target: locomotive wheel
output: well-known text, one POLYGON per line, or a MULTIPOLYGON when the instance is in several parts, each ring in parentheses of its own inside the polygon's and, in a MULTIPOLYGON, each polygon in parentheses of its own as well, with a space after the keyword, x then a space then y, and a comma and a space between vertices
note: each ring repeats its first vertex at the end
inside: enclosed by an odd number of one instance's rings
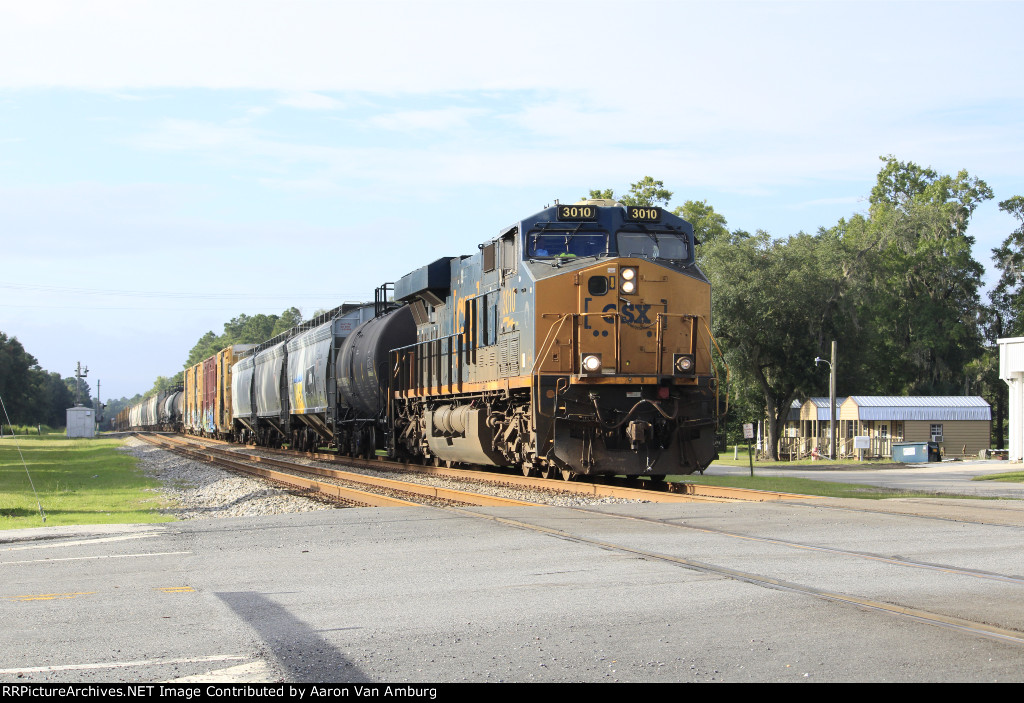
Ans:
POLYGON ((443 463, 441 459, 437 456, 432 457, 432 465, 435 467, 442 467, 443 463))
POLYGON ((533 468, 525 464, 524 463, 521 467, 522 474, 526 477, 530 477, 533 472, 533 468))
POLYGON ((549 464, 546 464, 541 467, 539 472, 541 477, 547 479, 554 478, 554 470, 553 466, 549 464))
POLYGON ((576 477, 575 473, 567 469, 561 469, 561 476, 564 481, 572 481, 576 477))

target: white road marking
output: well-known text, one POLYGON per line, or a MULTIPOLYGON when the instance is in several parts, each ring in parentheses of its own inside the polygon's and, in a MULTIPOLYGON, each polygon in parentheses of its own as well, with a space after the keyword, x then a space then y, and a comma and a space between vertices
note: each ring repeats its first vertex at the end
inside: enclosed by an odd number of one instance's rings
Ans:
POLYGON ((2 548, 0 551, 17 551, 33 549, 45 549, 96 544, 147 538, 159 536, 163 534, 162 532, 146 532, 137 534, 123 535, 112 537, 81 540, 50 542, 39 544, 34 544, 2 548))
POLYGON ((142 660, 126 662, 119 662, 50 666, 0 669, 0 675, 24 673, 40 673, 79 670, 94 670, 148 666, 156 666, 205 662, 228 661, 243 661, 250 658, 236 655, 215 655, 213 656, 195 658, 142 660))
POLYGON ((0 562, 0 566, 35 563, 44 563, 80 560, 113 559, 141 557, 160 556, 192 554, 192 551, 181 551, 179 552, 151 553, 144 553, 120 555, 100 555, 80 557, 54 558, 48 558, 31 560, 11 561, 4 561, 0 562))
POLYGON ((267 664, 263 660, 222 669, 211 671, 204 674, 183 677, 166 681, 162 683, 271 683, 279 680, 267 664))

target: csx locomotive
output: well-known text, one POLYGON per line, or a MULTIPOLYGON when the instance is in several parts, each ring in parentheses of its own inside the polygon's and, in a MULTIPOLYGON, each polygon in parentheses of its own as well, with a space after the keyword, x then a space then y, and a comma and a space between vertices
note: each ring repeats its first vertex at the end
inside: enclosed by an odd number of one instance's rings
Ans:
POLYGON ((264 445, 307 449, 327 445, 354 456, 380 452, 408 460, 512 467, 546 476, 645 475, 654 478, 702 471, 714 459, 719 389, 712 359, 710 284, 695 264, 693 226, 660 208, 623 206, 613 201, 592 200, 552 206, 503 230, 471 255, 441 258, 381 288, 373 304, 343 306, 254 348, 232 347, 186 371, 184 430, 264 445))

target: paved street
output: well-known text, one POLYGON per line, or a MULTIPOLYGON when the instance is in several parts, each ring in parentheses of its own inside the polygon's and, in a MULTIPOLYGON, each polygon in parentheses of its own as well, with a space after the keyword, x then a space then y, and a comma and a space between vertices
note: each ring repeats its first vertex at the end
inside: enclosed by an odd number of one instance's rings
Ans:
MULTIPOLYGON (((882 487, 970 495, 1024 499, 1024 483, 1010 483, 998 481, 972 481, 973 477, 990 474, 1024 470, 1024 465, 995 460, 976 460, 972 461, 949 461, 940 463, 904 464, 897 468, 869 469, 862 470, 845 466, 841 468, 798 466, 781 462, 775 467, 755 466, 755 474, 764 476, 771 475, 787 476, 818 480, 875 485, 882 487)), ((716 462, 706 471, 706 475, 749 475, 749 466, 731 466, 716 462)))

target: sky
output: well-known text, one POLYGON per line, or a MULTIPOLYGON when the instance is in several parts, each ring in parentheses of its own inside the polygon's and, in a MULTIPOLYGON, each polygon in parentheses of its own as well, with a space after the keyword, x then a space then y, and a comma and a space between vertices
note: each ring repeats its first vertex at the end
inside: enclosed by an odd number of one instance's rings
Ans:
POLYGON ((884 155, 986 180, 996 197, 978 208, 969 228, 988 283, 995 279, 990 253, 1017 225, 996 203, 1024 192, 1024 49, 1019 39, 1024 7, 1020 2, 723 2, 483 1, 174 0, 0 0, 0 331, 18 338, 44 369, 70 376, 80 360, 104 400, 146 392, 158 377, 178 373, 198 338, 239 314, 277 314, 294 305, 306 315, 350 301, 372 300, 374 289, 440 257, 467 254, 504 228, 558 200, 575 201, 597 187, 621 194, 646 175, 662 181, 674 195, 669 207, 704 199, 726 218, 730 229, 765 230, 778 237, 817 230, 864 211, 884 155))

